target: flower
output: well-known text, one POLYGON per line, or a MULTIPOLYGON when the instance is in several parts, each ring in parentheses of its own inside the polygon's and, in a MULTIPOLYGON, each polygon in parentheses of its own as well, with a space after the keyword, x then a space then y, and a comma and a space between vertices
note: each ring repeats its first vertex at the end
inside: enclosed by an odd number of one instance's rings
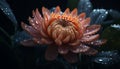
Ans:
POLYGON ((107 42, 105 41, 107 40, 99 40, 99 34, 96 33, 100 30, 101 25, 90 25, 90 17, 86 18, 85 16, 87 15, 84 13, 82 13, 78 15, 76 7, 71 13, 68 7, 62 14, 59 6, 57 6, 53 12, 50 12, 47 8, 43 7, 42 6, 42 11, 43 17, 42 17, 37 8, 34 12, 33 10, 33 18, 29 17, 29 21, 30 25, 28 25, 22 22, 21 24, 22 28, 32 36, 32 39, 28 39, 28 40, 21 41, 21 44, 25 46, 31 46, 35 44, 44 44, 48 46, 45 53, 45 58, 48 60, 55 60, 58 55, 58 53, 62 55, 68 62, 73 63, 77 61, 78 60, 77 56, 80 52, 81 53, 89 55, 93 55, 97 53, 97 49, 96 51, 95 49, 90 47, 91 46, 99 46, 107 42))

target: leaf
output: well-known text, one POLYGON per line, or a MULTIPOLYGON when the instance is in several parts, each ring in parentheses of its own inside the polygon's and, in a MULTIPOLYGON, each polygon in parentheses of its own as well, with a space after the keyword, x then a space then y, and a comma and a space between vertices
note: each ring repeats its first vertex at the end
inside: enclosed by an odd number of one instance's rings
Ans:
POLYGON ((15 27, 15 31, 17 28, 17 21, 9 5, 6 1, 7 0, 0 0, 0 8, 3 12, 12 22, 15 27))
POLYGON ((92 10, 92 5, 90 1, 91 0, 80 0, 78 4, 78 13, 80 13, 85 12, 88 17, 89 15, 92 10))
POLYGON ((115 50, 113 49, 117 50, 115 49, 119 50, 120 48, 120 24, 119 26, 119 30, 117 27, 113 27, 112 25, 110 26, 104 30, 102 34, 101 33, 101 38, 107 39, 107 42, 103 48, 105 49, 103 50, 115 50))

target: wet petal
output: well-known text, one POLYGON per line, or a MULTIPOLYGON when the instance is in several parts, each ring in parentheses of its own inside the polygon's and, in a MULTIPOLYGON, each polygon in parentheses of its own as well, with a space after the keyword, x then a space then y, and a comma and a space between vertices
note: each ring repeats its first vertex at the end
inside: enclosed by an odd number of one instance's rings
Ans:
POLYGON ((86 27, 90 24, 91 18, 89 17, 85 19, 80 23, 82 23, 84 27, 86 27))
POLYGON ((44 23, 46 27, 48 26, 48 22, 50 18, 50 12, 47 8, 43 7, 42 6, 42 11, 45 23, 44 23))
POLYGON ((39 21, 40 22, 44 21, 43 20, 42 16, 41 15, 38 10, 37 8, 35 12, 36 16, 36 17, 39 21))
POLYGON ((61 54, 67 54, 69 50, 69 47, 64 45, 58 47, 58 52, 61 54))
POLYGON ((85 20, 86 14, 84 12, 80 14, 79 14, 78 18, 81 22, 84 18, 85 20))
POLYGON ((80 44, 79 49, 79 50, 81 53, 85 52, 90 49, 90 47, 83 44, 80 44))
POLYGON ((62 41, 59 39, 55 39, 55 43, 59 46, 62 45, 62 41))
POLYGON ((40 31, 41 26, 41 22, 38 22, 36 18, 33 18, 29 17, 28 20, 31 26, 37 30, 40 31))
POLYGON ((89 55, 96 55, 94 54, 98 53, 98 51, 92 48, 91 48, 85 52, 84 53, 84 54, 89 55))
POLYGON ((46 59, 51 61, 56 59, 58 55, 58 53, 57 46, 53 45, 49 46, 48 46, 45 53, 45 57, 46 59))
POLYGON ((60 13, 61 11, 60 7, 58 6, 57 6, 54 11, 54 13, 60 13))
POLYGON ((35 38, 33 38, 33 41, 38 44, 43 44, 41 41, 41 39, 35 38))
POLYGON ((80 44, 80 40, 79 41, 78 39, 74 41, 68 44, 71 46, 76 46, 80 44))
POLYGON ((32 26, 28 26, 28 25, 22 22, 21 24, 22 28, 26 31, 31 35, 34 37, 39 38, 40 38, 40 33, 37 32, 32 26))
POLYGON ((84 36, 89 35, 90 35, 94 34, 100 30, 101 25, 92 25, 88 27, 87 27, 84 33, 84 36))
POLYGON ((70 63, 76 63, 78 61, 78 57, 77 54, 70 52, 67 54, 63 55, 64 59, 66 59, 66 61, 68 61, 70 63))
POLYGON ((39 38, 41 39, 36 38, 33 38, 34 42, 36 42, 38 44, 48 44, 48 45, 53 43, 53 41, 45 38, 39 38))
POLYGON ((85 43, 97 40, 99 38, 99 34, 95 34, 97 35, 85 36, 83 36, 80 41, 84 43, 85 43))
POLYGON ((77 9, 75 8, 71 13, 72 16, 77 16, 77 9))
POLYGON ((49 17, 50 13, 50 12, 47 8, 43 7, 42 8, 43 17, 46 13, 49 17))
POLYGON ((70 49, 71 52, 75 53, 79 53, 80 52, 79 47, 80 46, 74 46, 73 48, 73 45, 70 49))
POLYGON ((73 48, 73 45, 70 49, 70 51, 74 53, 83 53, 87 51, 87 49, 88 51, 90 47, 83 44, 79 44, 81 45, 75 46, 73 48))
POLYGON ((66 43, 70 41, 70 35, 69 35, 64 38, 66 39, 63 39, 63 43, 66 43))
POLYGON ((64 12, 64 14, 70 14, 70 9, 68 7, 64 12))
POLYGON ((29 39, 30 40, 24 40, 19 43, 26 47, 32 47, 36 45, 37 45, 33 40, 29 39))
POLYGON ((88 43, 87 44, 95 46, 100 46, 106 43, 108 41, 105 39, 101 40, 98 40, 88 43))

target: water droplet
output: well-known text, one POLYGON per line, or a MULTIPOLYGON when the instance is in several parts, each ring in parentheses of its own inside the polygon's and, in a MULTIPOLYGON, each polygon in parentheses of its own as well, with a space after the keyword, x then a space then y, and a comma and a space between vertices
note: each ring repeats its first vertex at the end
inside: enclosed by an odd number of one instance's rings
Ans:
POLYGON ((94 57, 94 62, 102 64, 112 64, 120 62, 120 54, 119 56, 117 51, 103 51, 99 53, 95 59, 94 57))
POLYGON ((33 26, 36 24, 32 23, 33 26))
POLYGON ((96 12, 96 9, 94 9, 93 12, 96 12))
POLYGON ((104 60, 100 59, 99 59, 100 62, 104 60))
POLYGON ((104 18, 104 16, 101 17, 104 18))
POLYGON ((5 9, 1 8, 2 11, 5 9))
POLYGON ((91 7, 91 5, 88 5, 88 7, 91 7))
POLYGON ((4 8, 7 10, 9 8, 4 8))
POLYGON ((105 14, 108 14, 108 11, 106 11, 105 14))
POLYGON ((92 41, 91 44, 94 44, 92 41))
POLYGON ((7 13, 7 15, 10 15, 10 13, 7 13))
POLYGON ((36 21, 36 24, 38 24, 38 21, 36 21))

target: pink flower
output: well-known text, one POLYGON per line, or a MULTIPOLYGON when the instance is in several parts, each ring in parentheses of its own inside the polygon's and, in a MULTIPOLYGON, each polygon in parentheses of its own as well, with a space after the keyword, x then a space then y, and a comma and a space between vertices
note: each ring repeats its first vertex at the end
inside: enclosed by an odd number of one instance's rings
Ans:
POLYGON ((22 24, 21 24, 23 29, 30 34, 33 37, 30 41, 29 39, 27 40, 22 41, 21 44, 25 46, 31 46, 35 44, 44 44, 48 46, 46 50, 45 57, 48 60, 55 60, 58 55, 58 53, 62 55, 68 62, 73 63, 78 61, 78 59, 77 55, 80 53, 89 55, 93 55, 97 53, 98 51, 93 48, 89 47, 89 46, 93 45, 94 46, 99 46, 104 44, 105 42, 106 44, 106 40, 98 40, 99 38, 99 34, 96 33, 100 30, 101 25, 89 25, 90 21, 90 20, 89 16, 88 18, 84 17, 87 15, 84 13, 82 13, 78 15, 76 7, 71 13, 68 7, 64 12, 65 13, 61 13, 60 7, 58 5, 54 11, 55 12, 50 12, 47 8, 43 7, 42 6, 42 11, 43 17, 42 17, 37 8, 34 12, 33 10, 33 18, 29 17, 29 21, 30 25, 28 25, 22 22, 22 24))

